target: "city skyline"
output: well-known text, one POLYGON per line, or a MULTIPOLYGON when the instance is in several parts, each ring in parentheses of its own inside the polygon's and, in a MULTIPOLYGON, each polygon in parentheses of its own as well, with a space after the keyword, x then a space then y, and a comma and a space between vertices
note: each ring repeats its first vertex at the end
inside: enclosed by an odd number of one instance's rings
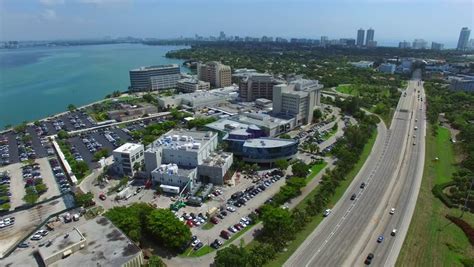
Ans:
POLYGON ((169 1, 152 2, 147 0, 34 0, 23 1, 0 0, 0 37, 3 41, 10 40, 35 40, 78 39, 127 36, 161 38, 189 37, 198 34, 204 36, 212 35, 217 36, 221 30, 230 35, 247 36, 268 36, 289 38, 293 37, 318 39, 322 36, 327 36, 331 39, 346 38, 357 38, 355 33, 358 28, 368 29, 371 27, 377 30, 376 39, 380 45, 397 45, 399 41, 420 38, 446 44, 447 49, 456 47, 460 29, 464 27, 473 28, 474 20, 471 12, 474 4, 470 1, 457 1, 455 6, 445 0, 427 1, 410 1, 411 8, 406 8, 407 0, 390 0, 381 2, 369 0, 355 2, 343 0, 331 1, 295 1, 290 3, 265 0, 253 1, 251 10, 245 4, 248 0, 222 2, 213 0, 206 1, 208 5, 187 0, 173 2, 169 1), (259 14, 271 7, 271 12, 266 12, 261 19, 244 21, 237 15, 245 10, 249 17, 259 14), (413 16, 422 23, 413 24, 413 16), (374 13, 378 16, 367 17, 367 13, 374 13), (429 14, 417 10, 430 10, 429 14), (201 27, 190 27, 190 25, 198 25, 201 27), (445 23, 450 20, 456 23, 445 23), (192 23, 199 20, 199 24, 192 23))

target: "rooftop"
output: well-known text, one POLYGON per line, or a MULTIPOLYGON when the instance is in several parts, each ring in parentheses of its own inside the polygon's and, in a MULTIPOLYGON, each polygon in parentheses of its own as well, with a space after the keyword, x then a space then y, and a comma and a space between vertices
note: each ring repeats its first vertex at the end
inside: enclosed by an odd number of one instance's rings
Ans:
POLYGON ((190 176, 188 175, 196 170, 196 168, 194 167, 189 167, 179 166, 176 164, 171 163, 169 164, 163 164, 156 168, 153 172, 164 173, 166 173, 172 175, 176 175, 185 177, 190 176))
POLYGON ((295 144, 297 143, 297 141, 292 139, 288 139, 270 138, 259 138, 255 139, 249 139, 245 141, 244 146, 244 147, 263 148, 271 148, 282 147, 295 144))
POLYGON ((115 149, 114 152, 121 153, 129 153, 144 146, 142 144, 130 143, 126 143, 121 146, 115 149))
POLYGON ((168 65, 163 65, 147 66, 143 66, 135 69, 129 70, 133 72, 144 71, 156 70, 165 69, 174 68, 178 68, 180 67, 176 64, 170 64, 168 65))
POLYGON ((66 234, 61 234, 50 237, 49 241, 52 242, 50 246, 45 246, 39 247, 39 252, 43 259, 51 256, 66 249, 66 248, 78 243, 84 239, 84 237, 78 229, 74 228, 66 234))
MULTIPOLYGON (((142 251, 132 242, 117 228, 105 217, 99 216, 78 227, 78 229, 86 239, 87 246, 66 258, 62 259, 51 266, 121 266, 142 251)), ((68 241, 60 240, 65 238, 60 234, 49 248, 43 247, 39 249, 48 249, 47 252, 51 249, 60 249, 61 244, 68 241)), ((66 240, 70 239, 71 235, 66 240)))
POLYGON ((204 159, 202 164, 200 165, 211 166, 221 166, 225 163, 227 158, 232 156, 233 155, 232 153, 222 152, 212 152, 208 158, 204 159))
POLYGON ((187 150, 193 150, 198 151, 204 146, 208 143, 211 138, 217 135, 217 133, 210 131, 195 131, 180 129, 173 129, 163 135, 152 143, 146 151, 153 151, 160 147, 164 149, 187 150))
POLYGON ((274 117, 267 114, 261 113, 245 113, 238 115, 229 117, 229 119, 235 121, 251 125, 255 125, 261 127, 265 127, 271 129, 290 122, 290 120, 274 117))

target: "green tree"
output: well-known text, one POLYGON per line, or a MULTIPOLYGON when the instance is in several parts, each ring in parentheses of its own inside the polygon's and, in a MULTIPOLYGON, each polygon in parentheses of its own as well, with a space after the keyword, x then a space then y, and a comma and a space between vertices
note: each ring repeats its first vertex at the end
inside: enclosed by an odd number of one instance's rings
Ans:
POLYGON ((101 149, 95 152, 93 156, 93 160, 95 161, 99 161, 101 158, 105 158, 109 156, 109 150, 106 148, 101 148, 101 149))
POLYGON ((48 189, 48 188, 44 183, 40 183, 40 184, 35 185, 35 190, 36 190, 38 194, 42 194, 46 192, 48 189))
POLYGON ((93 200, 93 194, 90 192, 83 194, 79 193, 75 194, 74 199, 75 197, 75 201, 78 206, 87 207, 91 205, 93 200))
POLYGON ((235 266, 243 267, 247 267, 249 264, 249 253, 246 248, 242 247, 243 246, 238 247, 232 244, 231 245, 222 249, 217 251, 215 258, 214 257, 216 267, 237 267, 235 266))
POLYGON ((250 266, 254 267, 258 267, 263 266, 268 262, 274 258, 277 251, 275 249, 272 244, 264 243, 258 243, 257 245, 251 248, 250 253, 250 260, 249 262, 250 266))
POLYGON ((176 217, 170 210, 166 209, 158 209, 152 211, 147 217, 146 227, 149 232, 152 236, 166 248, 173 250, 177 250, 189 241, 191 237, 191 232, 188 226, 179 221, 176 217))
POLYGON ((293 219, 289 210, 280 208, 268 207, 263 210, 262 223, 263 221, 263 229, 262 234, 267 242, 273 244, 278 250, 284 247, 287 242, 293 239, 295 233, 293 223, 293 219))
POLYGON ((26 201, 24 202, 30 205, 35 204, 39 197, 38 194, 34 190, 32 186, 26 188, 26 193, 22 200, 26 201))
POLYGON ((131 239, 134 241, 139 241, 143 233, 146 228, 146 218, 154 209, 146 203, 134 203, 128 207, 115 207, 107 211, 104 215, 109 219, 131 239))
POLYGON ((288 168, 289 164, 289 162, 285 159, 280 159, 275 162, 276 167, 281 170, 284 171, 288 168))
POLYGON ((320 109, 315 109, 313 112, 313 121, 315 122, 319 122, 321 119, 323 115, 323 114, 320 109))
POLYGON ((75 171, 77 175, 81 177, 85 176, 85 175, 89 170, 89 168, 86 162, 82 161, 77 161, 77 163, 75 165, 75 171))
POLYGON ((148 259, 147 267, 166 267, 166 265, 159 256, 153 255, 148 259))
POLYGON ((73 112, 75 109, 76 111, 76 106, 73 104, 69 104, 67 107, 67 109, 68 111, 73 112))
POLYGON ((57 134, 58 138, 64 140, 69 138, 69 134, 64 130, 59 130, 57 134))
POLYGON ((305 177, 308 175, 309 171, 309 165, 308 165, 301 161, 299 161, 292 165, 292 171, 293 175, 300 177, 305 177))

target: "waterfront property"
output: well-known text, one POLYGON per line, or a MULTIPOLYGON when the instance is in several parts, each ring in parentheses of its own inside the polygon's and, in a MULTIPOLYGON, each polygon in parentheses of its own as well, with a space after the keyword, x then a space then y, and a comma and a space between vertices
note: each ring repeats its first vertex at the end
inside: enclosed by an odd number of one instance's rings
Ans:
POLYGON ((129 70, 131 89, 133 91, 147 91, 167 89, 175 87, 177 82, 181 77, 179 65, 175 64, 171 64, 169 65, 162 65, 156 66, 142 67, 135 69, 129 70))

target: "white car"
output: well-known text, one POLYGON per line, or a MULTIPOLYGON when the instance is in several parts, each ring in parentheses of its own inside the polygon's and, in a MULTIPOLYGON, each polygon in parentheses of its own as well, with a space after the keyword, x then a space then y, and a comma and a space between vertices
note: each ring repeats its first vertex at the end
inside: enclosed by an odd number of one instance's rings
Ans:
POLYGON ((229 207, 228 205, 227 210, 231 212, 235 212, 236 210, 236 209, 230 206, 229 207))
POLYGON ((323 216, 326 217, 330 215, 332 211, 331 209, 327 209, 323 212, 323 216))
POLYGON ((395 213, 395 208, 391 208, 389 213, 392 215, 395 213))
POLYGON ((201 242, 199 239, 197 239, 193 241, 191 245, 193 247, 197 245, 197 244, 201 242))
POLYGON ((43 236, 41 235, 36 234, 32 236, 31 239, 32 240, 41 240, 43 236))
POLYGON ((46 230, 38 230, 36 234, 44 236, 48 235, 49 232, 46 230))

